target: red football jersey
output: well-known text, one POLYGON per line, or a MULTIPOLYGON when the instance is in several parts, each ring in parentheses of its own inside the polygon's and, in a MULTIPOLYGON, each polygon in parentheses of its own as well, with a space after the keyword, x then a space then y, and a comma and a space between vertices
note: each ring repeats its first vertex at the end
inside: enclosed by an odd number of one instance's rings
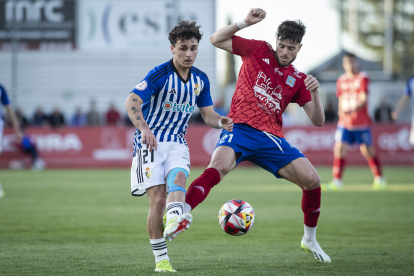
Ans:
POLYGON ((233 119, 234 123, 245 123, 256 129, 270 133, 283 138, 282 125, 282 114, 290 102, 294 102, 302 106, 311 100, 310 91, 306 89, 304 82, 306 75, 296 70, 294 66, 290 65, 286 68, 280 67, 277 62, 275 57, 275 53, 270 44, 264 41, 250 40, 242 38, 237 36, 233 36, 232 43, 233 53, 242 57, 243 64, 240 70, 235 92, 233 96, 229 115, 227 116, 233 119))
MULTIPOLYGON (((360 104, 359 94, 364 93, 368 94, 368 90, 369 78, 364 72, 360 72, 352 78, 347 77, 344 73, 337 81, 337 97, 341 97, 342 110, 345 111, 353 109, 360 104)), ((364 128, 369 127, 372 123, 367 111, 367 104, 357 111, 344 115, 339 118, 338 125, 344 127, 348 129, 360 128, 364 128)))

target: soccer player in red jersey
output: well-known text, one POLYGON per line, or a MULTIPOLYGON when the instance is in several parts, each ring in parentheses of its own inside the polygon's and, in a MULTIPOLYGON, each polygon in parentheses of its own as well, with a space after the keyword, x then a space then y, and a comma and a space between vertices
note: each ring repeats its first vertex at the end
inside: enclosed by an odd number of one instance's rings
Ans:
POLYGON ((358 68, 358 64, 355 54, 347 53, 343 58, 343 66, 345 73, 337 81, 337 96, 339 99, 338 112, 339 118, 337 130, 335 136, 333 175, 333 179, 330 183, 321 185, 323 190, 338 190, 342 188, 342 176, 344 169, 348 144, 351 145, 355 143, 359 145, 361 153, 366 159, 374 176, 373 188, 378 190, 386 187, 387 183, 385 179, 382 175, 382 169, 378 158, 375 154, 375 150, 372 142, 371 127, 372 123, 367 111, 367 100, 369 80, 368 76, 363 72, 359 72, 358 68))
POLYGON ((312 165, 304 155, 285 140, 282 130, 282 114, 289 103, 296 103, 303 107, 313 124, 321 127, 324 123, 324 111, 318 93, 319 82, 313 77, 300 72, 291 64, 295 59, 302 46, 301 42, 306 28, 301 21, 284 21, 278 28, 276 38, 276 51, 266 42, 246 39, 233 35, 241 29, 259 23, 265 18, 266 12, 261 9, 251 9, 245 19, 237 23, 224 27, 210 36, 210 41, 214 46, 234 54, 241 56, 243 61, 228 117, 232 118, 235 124, 232 132, 223 130, 212 157, 211 163, 201 176, 192 183, 187 192, 185 210, 188 211, 193 209, 206 198, 212 187, 216 185, 239 163, 246 160, 250 161, 270 172, 276 177, 287 179, 303 189, 302 204, 302 209, 304 213, 304 234, 301 244, 302 249, 312 252, 316 260, 320 262, 331 262, 330 258, 321 248, 316 240, 316 228, 320 210, 321 199, 320 178, 312 165))

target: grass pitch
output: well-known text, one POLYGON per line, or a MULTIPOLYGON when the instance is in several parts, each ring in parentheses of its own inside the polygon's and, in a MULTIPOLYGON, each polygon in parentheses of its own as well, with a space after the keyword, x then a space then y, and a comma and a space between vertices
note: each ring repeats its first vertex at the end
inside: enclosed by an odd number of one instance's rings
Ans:
MULTIPOLYGON (((384 168, 390 186, 386 191, 375 192, 371 190, 372 176, 368 167, 358 168, 347 168, 344 179, 345 189, 341 192, 324 192, 322 196, 322 208, 318 226, 318 241, 332 260, 332 264, 317 264, 312 256, 301 251, 300 244, 303 233, 301 203, 301 190, 294 185, 282 180, 276 180, 272 175, 258 168, 238 168, 220 184, 213 189, 206 201, 193 211, 194 221, 189 231, 179 235, 174 242, 167 242, 172 265, 183 275, 414 275, 414 175, 413 168, 384 168), (254 228, 245 236, 233 237, 224 233, 218 225, 217 214, 223 203, 232 198, 238 198, 248 201, 254 208, 256 215, 254 228)), ((148 205, 146 197, 138 198, 130 196, 129 170, 54 170, 41 172, 21 171, 0 171, 0 179, 7 195, 0 200, 0 275, 153 275, 155 266, 146 228, 148 205)), ((323 181, 330 180, 331 168, 317 168, 323 181)), ((193 169, 188 183, 201 174, 202 170, 193 169)))

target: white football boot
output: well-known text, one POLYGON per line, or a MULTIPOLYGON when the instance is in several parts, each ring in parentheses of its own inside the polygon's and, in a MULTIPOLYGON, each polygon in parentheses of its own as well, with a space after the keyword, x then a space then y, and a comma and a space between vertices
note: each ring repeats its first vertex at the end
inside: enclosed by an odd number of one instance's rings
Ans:
POLYGON ((313 254, 316 261, 319 262, 331 263, 331 259, 330 258, 321 248, 316 240, 312 240, 310 241, 303 238, 301 242, 301 248, 307 253, 311 252, 313 254))
POLYGON ((190 227, 191 224, 193 219, 191 214, 189 213, 185 213, 182 215, 169 220, 165 226, 164 233, 164 237, 170 241, 172 241, 179 233, 183 232, 190 227))

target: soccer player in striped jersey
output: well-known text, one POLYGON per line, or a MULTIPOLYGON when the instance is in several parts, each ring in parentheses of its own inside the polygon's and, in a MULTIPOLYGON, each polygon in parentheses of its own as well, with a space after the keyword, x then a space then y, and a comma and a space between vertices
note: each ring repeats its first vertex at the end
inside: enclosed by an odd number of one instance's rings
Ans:
MULTIPOLYGON (((2 108, 4 106, 6 110, 8 117, 12 124, 14 128, 17 139, 20 142, 23 136, 23 135, 20 129, 17 119, 13 110, 10 104, 10 101, 8 97, 7 93, 5 89, 1 84, 0 87, 0 155, 2 151, 2 144, 3 128, 4 124, 2 108)), ((5 193, 0 182, 0 198, 4 197, 5 193)))
POLYGON ((403 108, 407 103, 408 102, 410 97, 411 97, 412 103, 412 122, 410 134, 409 141, 413 146, 414 144, 414 95, 413 97, 414 91, 414 76, 408 80, 406 85, 404 89, 404 92, 397 104, 394 111, 392 112, 392 116, 394 120, 397 120, 399 114, 403 108))
POLYGON ((165 238, 171 241, 179 233, 189 228, 193 217, 188 213, 183 213, 183 207, 186 193, 185 186, 190 170, 190 161, 189 150, 184 137, 186 133, 190 117, 194 110, 195 106, 199 107, 202 116, 206 124, 214 128, 223 128, 231 132, 233 128, 233 123, 232 119, 220 115, 214 111, 210 94, 210 84, 207 75, 200 70, 193 66, 198 52, 199 42, 202 37, 196 22, 182 21, 169 32, 170 48, 173 55, 172 59, 154 68, 147 75, 131 92, 125 103, 125 107, 130 119, 137 129, 135 134, 133 160, 131 171, 131 187, 133 196, 141 196, 147 193, 150 207, 147 223, 147 228, 156 263, 156 272, 175 271, 170 265, 165 238), (163 216, 166 209, 165 231, 163 229, 163 216))

